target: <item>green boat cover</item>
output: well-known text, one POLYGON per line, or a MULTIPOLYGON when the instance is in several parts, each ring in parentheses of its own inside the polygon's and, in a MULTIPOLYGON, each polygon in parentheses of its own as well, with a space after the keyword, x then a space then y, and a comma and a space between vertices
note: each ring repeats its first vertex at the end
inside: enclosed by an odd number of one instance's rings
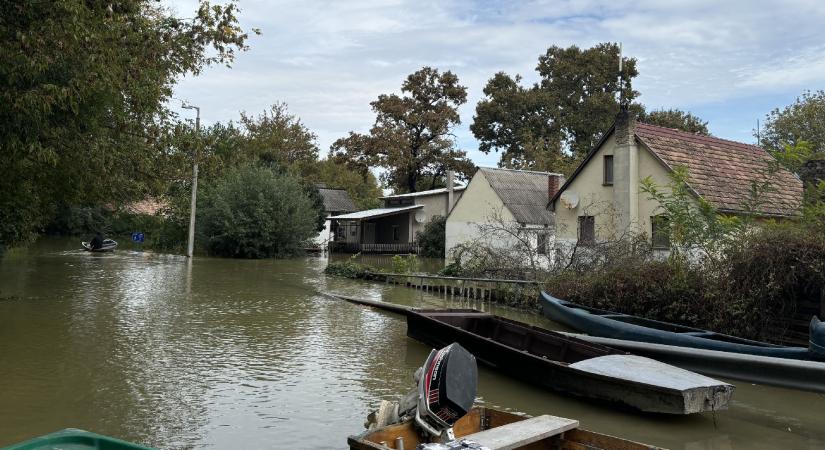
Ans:
POLYGON ((0 450, 90 450, 155 450, 151 448, 78 429, 70 428, 35 438, 6 447, 0 450))

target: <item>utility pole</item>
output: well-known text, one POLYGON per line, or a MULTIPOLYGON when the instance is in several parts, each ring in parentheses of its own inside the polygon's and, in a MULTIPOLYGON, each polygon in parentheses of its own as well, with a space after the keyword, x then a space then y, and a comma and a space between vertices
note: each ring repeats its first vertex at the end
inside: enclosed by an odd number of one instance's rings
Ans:
POLYGON ((200 107, 185 104, 181 106, 184 109, 192 109, 196 110, 196 134, 197 138, 196 142, 196 146, 193 153, 193 172, 192 187, 190 209, 190 217, 188 234, 187 257, 191 258, 193 257, 195 224, 196 206, 198 179, 198 163, 200 140, 200 134, 199 130, 200 126, 200 107))

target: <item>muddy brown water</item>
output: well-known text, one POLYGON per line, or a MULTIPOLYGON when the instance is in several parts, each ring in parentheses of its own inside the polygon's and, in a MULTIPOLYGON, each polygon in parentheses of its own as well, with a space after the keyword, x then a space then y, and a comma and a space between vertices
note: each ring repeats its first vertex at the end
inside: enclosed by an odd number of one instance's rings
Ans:
MULTIPOLYGON (((26 250, 13 251, 0 261, 0 446, 68 427, 80 428, 160 448, 269 449, 309 449, 346 448, 346 436, 361 431, 366 414, 382 399, 394 399, 412 388, 412 373, 424 360, 430 348, 406 337, 405 322, 400 317, 319 296, 318 289, 411 305, 432 307, 469 306, 550 328, 555 324, 533 315, 483 304, 444 300, 403 287, 325 277, 323 258, 251 261, 199 257, 190 265, 184 257, 125 250, 106 255, 94 255, 77 250, 78 241, 46 238, 26 250)), ((539 389, 480 367, 478 403, 531 415, 545 413, 578 419, 584 428, 675 449, 694 450, 825 448, 825 395, 739 383, 730 410, 687 417, 664 417, 632 413, 539 389)))

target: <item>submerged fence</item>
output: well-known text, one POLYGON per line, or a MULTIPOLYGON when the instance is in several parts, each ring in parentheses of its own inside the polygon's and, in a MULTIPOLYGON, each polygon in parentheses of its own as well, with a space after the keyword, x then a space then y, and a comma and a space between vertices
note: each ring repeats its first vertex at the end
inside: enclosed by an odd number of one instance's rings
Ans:
POLYGON ((401 285, 438 295, 471 299, 487 300, 514 305, 524 305, 537 304, 537 300, 541 286, 539 282, 533 281, 499 279, 454 277, 422 274, 398 274, 374 272, 369 272, 368 276, 372 279, 387 283, 401 285))

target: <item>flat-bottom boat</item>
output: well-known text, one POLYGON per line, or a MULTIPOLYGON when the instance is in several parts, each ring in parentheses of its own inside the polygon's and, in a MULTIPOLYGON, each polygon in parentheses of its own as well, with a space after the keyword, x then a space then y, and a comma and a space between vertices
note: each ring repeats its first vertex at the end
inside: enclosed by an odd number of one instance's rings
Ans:
POLYGON ((84 250, 91 252, 110 252, 115 250, 118 244, 115 240, 111 239, 106 239, 102 241, 102 246, 99 248, 92 248, 91 243, 86 241, 82 241, 81 244, 84 250))
POLYGON ((542 292, 539 299, 543 314, 552 320, 581 332, 594 336, 615 339, 637 341, 660 344, 771 357, 807 360, 825 360, 825 326, 815 316, 810 322, 810 348, 783 346, 741 338, 691 327, 593 308, 556 298, 546 292, 542 292))
MULTIPOLYGON (((660 448, 578 428, 574 428, 563 432, 521 445, 506 448, 521 449, 546 449, 551 450, 571 449, 594 450, 655 450, 660 448)), ((414 450, 418 444, 428 442, 415 427, 413 419, 406 422, 366 431, 358 435, 349 437, 348 442, 350 450, 378 450, 399 449, 398 443, 403 442, 403 449, 414 450)), ((453 430, 457 438, 472 438, 482 432, 527 420, 528 417, 484 407, 476 407, 454 424, 453 430)))
POLYGON ((480 361, 510 375, 546 388, 592 399, 620 404, 640 411, 673 414, 688 414, 726 409, 734 389, 733 385, 647 358, 629 354, 615 349, 474 310, 407 310, 407 335, 434 347, 441 347, 457 341, 480 361))

